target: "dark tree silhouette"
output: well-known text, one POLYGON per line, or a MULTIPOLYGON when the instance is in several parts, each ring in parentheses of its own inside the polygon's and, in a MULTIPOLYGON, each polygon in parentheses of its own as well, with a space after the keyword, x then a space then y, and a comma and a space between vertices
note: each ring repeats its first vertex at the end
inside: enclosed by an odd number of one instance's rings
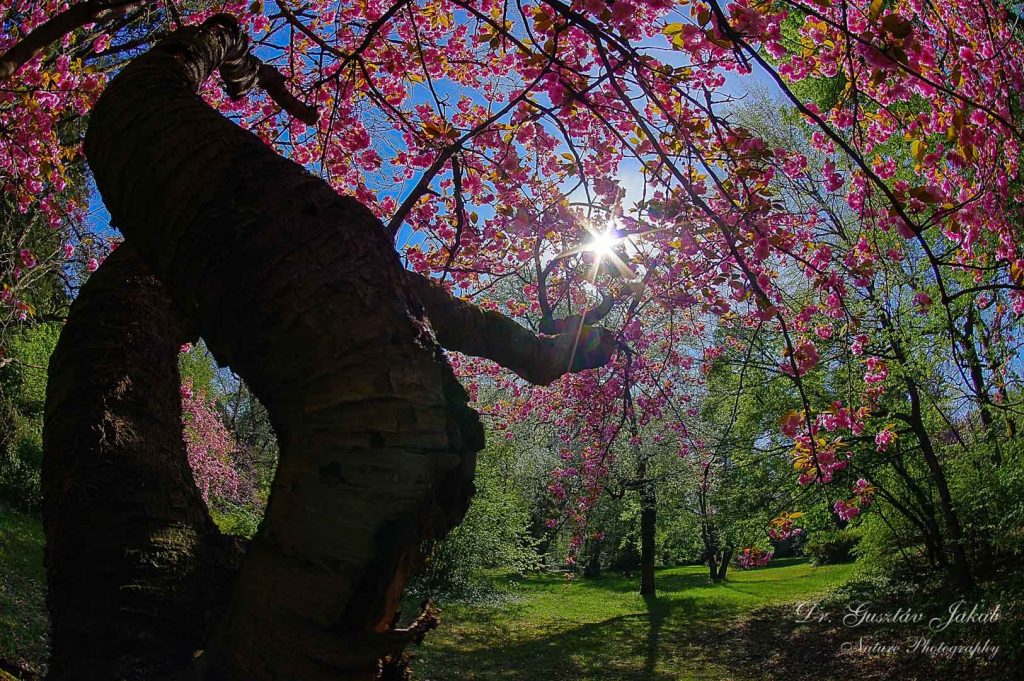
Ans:
POLYGON ((475 454, 483 445, 483 430, 437 344, 494 359, 536 383, 607 362, 614 348, 613 335, 599 328, 570 325, 555 337, 538 337, 508 319, 453 298, 445 290, 404 270, 381 223, 356 200, 338 195, 320 180, 212 110, 195 93, 211 72, 218 69, 229 93, 238 97, 266 76, 234 19, 219 15, 197 28, 184 29, 126 67, 110 84, 92 112, 85 151, 112 219, 127 243, 100 269, 75 305, 53 362, 46 422, 46 522, 55 654, 51 676, 57 678, 156 678, 168 672, 208 679, 368 679, 400 671, 402 649, 435 621, 428 611, 407 629, 395 629, 398 601, 425 542, 443 535, 460 521, 471 495, 475 454), (213 529, 184 461, 174 351, 186 335, 201 335, 220 363, 232 366, 267 407, 281 447, 280 462, 264 520, 234 575, 232 545, 213 529))
POLYGON ((165 290, 127 245, 116 250, 80 291, 50 362, 43 470, 50 606, 53 613, 51 679, 151 678, 186 665, 202 643, 225 599, 221 596, 241 546, 216 530, 193 479, 183 442, 177 354, 188 333, 165 290))

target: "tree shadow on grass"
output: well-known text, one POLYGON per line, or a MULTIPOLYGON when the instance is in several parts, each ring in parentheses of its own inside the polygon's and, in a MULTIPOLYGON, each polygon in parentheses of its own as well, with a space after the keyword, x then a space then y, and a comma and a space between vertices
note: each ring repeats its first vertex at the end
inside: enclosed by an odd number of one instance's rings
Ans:
MULTIPOLYGON (((788 681, 828 681, 841 679, 921 681, 942 678, 1000 679, 1019 678, 1016 673, 991 665, 968 665, 959 659, 945 665, 926 656, 844 655, 841 644, 858 636, 840 622, 800 624, 793 603, 762 606, 752 611, 749 596, 764 596, 776 580, 745 572, 741 578, 712 585, 701 571, 659 571, 657 597, 633 598, 623 595, 638 590, 637 580, 614 576, 573 583, 574 596, 561 598, 562 578, 532 578, 530 588, 548 599, 542 609, 526 600, 496 608, 453 608, 451 621, 429 637, 422 658, 416 665, 416 678, 425 681, 650 681, 778 679, 788 681), (741 593, 746 602, 735 601, 741 593)), ((885 632, 864 631, 873 640, 885 632)), ((785 591, 771 592, 776 597, 789 598, 785 591)), ((801 575, 792 572, 789 577, 800 581, 801 575)))
POLYGON ((721 672, 720 666, 704 652, 707 644, 733 620, 705 604, 707 599, 645 597, 642 611, 611 617, 598 622, 574 625, 565 620, 530 623, 529 627, 517 628, 506 612, 497 609, 486 612, 467 612, 454 630, 428 641, 429 651, 417 665, 416 678, 427 681, 467 680, 550 681, 589 679, 596 681, 677 681, 684 678, 735 678, 719 674, 705 674, 711 669, 721 672))
POLYGON ((928 667, 904 664, 903 660, 862 658, 839 655, 839 645, 850 636, 848 632, 796 623, 791 606, 765 607, 743 621, 732 615, 722 616, 689 599, 644 598, 645 611, 615 616, 598 622, 568 626, 565 621, 547 622, 522 630, 499 613, 474 619, 471 628, 428 641, 430 650, 416 666, 415 678, 423 681, 650 681, 783 679, 787 681, 825 681, 854 678, 866 681, 898 678, 911 681, 937 678, 928 667))
POLYGON ((48 615, 45 605, 45 576, 43 565, 42 527, 37 519, 11 511, 0 503, 0 668, 21 678, 31 678, 45 673, 48 650, 48 615))
POLYGON ((698 590, 713 590, 721 587, 717 584, 711 583, 706 571, 704 572, 690 574, 678 573, 672 573, 658 574, 657 579, 657 588, 662 594, 698 590))
MULTIPOLYGON (((706 572, 683 573, 677 572, 664 572, 659 570, 656 579, 657 590, 661 593, 666 593, 686 591, 696 589, 712 589, 716 586, 710 582, 706 572)), ((639 575, 632 577, 603 576, 599 579, 582 580, 577 584, 577 588, 600 591, 612 591, 618 593, 638 592, 639 588, 639 575)))
POLYGON ((648 676, 653 677, 656 671, 661 633, 662 627, 669 613, 670 608, 666 600, 660 599, 653 595, 644 595, 643 598, 647 607, 648 621, 648 631, 644 671, 648 676))

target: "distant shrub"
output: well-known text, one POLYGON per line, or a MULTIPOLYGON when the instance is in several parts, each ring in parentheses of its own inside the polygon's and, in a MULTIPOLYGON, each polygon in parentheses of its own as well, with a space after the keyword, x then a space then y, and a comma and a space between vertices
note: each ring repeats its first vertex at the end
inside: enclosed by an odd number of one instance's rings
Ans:
POLYGON ((849 530, 836 530, 834 531, 820 531, 813 533, 806 541, 803 547, 804 554, 810 556, 814 564, 823 565, 849 562, 854 559, 853 552, 860 538, 853 532, 849 530))
POLYGON ((5 350, 13 361, 0 368, 0 499, 15 508, 27 511, 37 510, 41 503, 40 475, 42 460, 42 431, 46 389, 46 367, 60 332, 60 326, 55 323, 46 323, 23 329, 12 336, 5 350))
POLYGON ((515 485, 510 484, 507 473, 508 451, 489 448, 479 455, 475 482, 477 491, 463 520, 446 538, 434 546, 424 566, 413 580, 410 591, 417 596, 457 598, 461 600, 478 600, 491 598, 498 589, 496 575, 521 574, 539 568, 541 561, 536 549, 536 541, 529 535, 530 509, 515 485))
POLYGON ((262 508, 250 505, 232 505, 226 504, 221 504, 222 508, 211 507, 210 511, 213 518, 218 527, 223 533, 251 538, 255 535, 262 517, 262 508))

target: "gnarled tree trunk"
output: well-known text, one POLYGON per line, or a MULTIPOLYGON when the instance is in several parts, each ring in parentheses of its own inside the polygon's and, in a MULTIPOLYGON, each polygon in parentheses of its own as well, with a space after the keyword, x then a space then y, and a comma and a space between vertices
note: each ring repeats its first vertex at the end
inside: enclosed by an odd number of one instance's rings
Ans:
POLYGON ((219 535, 194 482, 182 437, 181 404, 177 358, 187 333, 163 286, 153 278, 130 247, 122 246, 93 274, 75 301, 50 362, 44 436, 43 481, 49 604, 52 614, 50 679, 150 679, 188 664, 197 649, 202 648, 218 613, 218 594, 228 575, 219 568, 232 553, 230 540, 219 535))
POLYGON ((268 409, 282 452, 265 518, 240 570, 229 610, 201 661, 208 672, 223 679, 372 679, 381 657, 403 647, 390 635, 400 595, 423 540, 443 534, 462 517, 472 491, 474 454, 483 444, 481 426, 403 285, 402 267, 379 222, 359 203, 339 196, 324 183, 209 108, 195 93, 212 69, 219 68, 230 86, 255 78, 243 35, 234 21, 220 17, 157 48, 130 64, 115 78, 92 111, 85 152, 113 220, 190 317, 216 357, 243 377, 268 409))
MULTIPOLYGON (((442 536, 461 519, 471 494, 475 454, 483 445, 482 428, 438 346, 426 317, 437 320, 449 345, 505 363, 530 380, 546 383, 564 372, 604 364, 614 348, 610 334, 583 328, 589 351, 579 354, 572 343, 520 333, 513 322, 482 314, 429 285, 411 283, 379 221, 358 202, 344 197, 211 109, 194 93, 212 70, 219 68, 230 93, 239 94, 259 80, 262 68, 248 53, 245 38, 232 18, 219 15, 198 28, 186 29, 128 66, 110 84, 92 112, 85 151, 111 217, 218 359, 244 378, 269 411, 282 451, 266 514, 230 592, 230 604, 190 674, 215 679, 373 679, 384 657, 393 659, 420 629, 394 630, 398 600, 425 540, 442 536), (507 343, 532 343, 532 354, 507 343)), ((66 609, 58 598, 53 618, 81 628, 92 620, 86 613, 66 609)), ((51 554, 61 554, 67 535, 51 534, 51 554)), ((76 462, 53 459, 54 479, 76 462)), ((197 536, 210 531, 206 516, 196 519, 197 536)), ((86 536, 103 531, 99 522, 86 536)))

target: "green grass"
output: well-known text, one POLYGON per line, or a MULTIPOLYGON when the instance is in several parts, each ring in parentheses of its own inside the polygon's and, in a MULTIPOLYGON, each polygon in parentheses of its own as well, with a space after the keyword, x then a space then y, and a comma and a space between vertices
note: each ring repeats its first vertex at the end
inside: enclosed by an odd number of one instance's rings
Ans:
POLYGON ((48 622, 45 604, 45 577, 43 569, 43 533, 41 523, 38 519, 11 511, 0 503, 0 658, 29 671, 41 672, 47 655, 47 634, 48 622))
POLYGON ((799 560, 782 560, 765 569, 732 572, 726 583, 711 585, 706 578, 706 567, 696 566, 658 570, 658 597, 644 599, 637 594, 638 580, 616 577, 570 581, 549 575, 520 580, 515 588, 521 596, 510 604, 492 606, 448 605, 442 615, 442 626, 428 636, 423 646, 416 651, 415 677, 426 681, 469 680, 608 680, 647 679, 662 680, 759 678, 757 667, 744 662, 773 654, 771 638, 741 635, 743 619, 758 608, 809 599, 850 578, 853 565, 814 567, 799 560))
MULTIPOLYGON (((627 680, 681 681, 687 679, 759 679, 759 660, 778 654, 784 623, 792 621, 788 607, 751 621, 751 613, 764 607, 812 598, 850 578, 853 565, 814 567, 799 560, 782 560, 765 569, 732 572, 725 584, 709 585, 703 566, 662 569, 657 574, 658 597, 645 599, 637 595, 638 581, 609 575, 598 580, 567 580, 557 576, 536 576, 514 581, 514 596, 498 605, 451 604, 443 608, 442 626, 428 635, 424 645, 416 649, 415 678, 424 681, 492 681, 627 680)), ((47 653, 43 535, 39 520, 0 507, 0 659, 36 673, 43 672, 47 653)))

